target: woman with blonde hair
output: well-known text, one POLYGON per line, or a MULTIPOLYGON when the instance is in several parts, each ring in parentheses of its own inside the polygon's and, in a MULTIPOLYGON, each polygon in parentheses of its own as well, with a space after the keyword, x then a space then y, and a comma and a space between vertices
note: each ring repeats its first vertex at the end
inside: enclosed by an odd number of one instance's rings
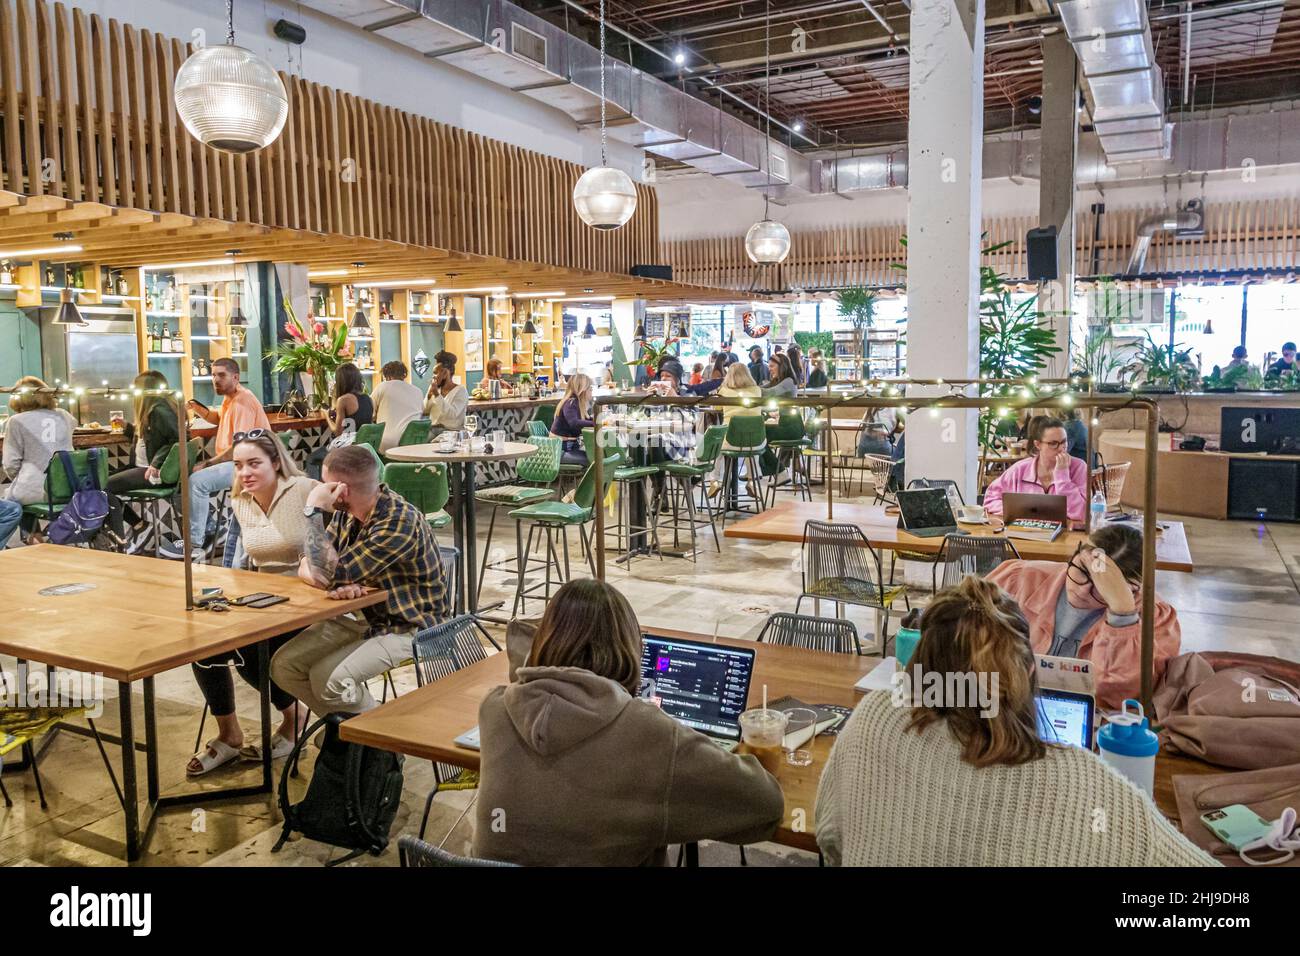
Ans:
MULTIPOLYGON (((307 496, 317 482, 302 474, 273 432, 259 428, 233 435, 232 456, 236 472, 230 505, 241 529, 241 547, 257 571, 295 577, 305 547, 310 520, 304 514, 307 496)), ((244 736, 236 712, 231 663, 244 681, 255 688, 260 687, 259 647, 255 644, 193 664, 194 675, 218 726, 218 736, 192 757, 187 768, 187 775, 200 776, 239 758, 260 760, 260 750, 256 745, 244 746, 244 736)), ((269 689, 273 706, 282 713, 282 721, 271 737, 273 759, 288 755, 309 714, 297 700, 272 681, 269 689)), ((298 631, 294 631, 267 639, 267 660, 298 631)), ((275 591, 274 582, 268 582, 267 591, 275 591)))
MULTIPOLYGON (((757 400, 763 397, 763 389, 756 384, 748 367, 744 363, 736 362, 727 367, 722 386, 717 389, 715 394, 720 397, 757 400)), ((724 457, 719 455, 715 463, 713 475, 710 479, 707 492, 710 498, 715 497, 722 491, 721 479, 724 465, 724 457)), ((722 417, 722 424, 728 424, 738 414, 761 415, 757 408, 751 409, 741 405, 719 406, 722 417)), ((749 487, 751 494, 756 494, 756 487, 751 476, 749 487)), ((734 448, 724 439, 723 448, 734 448)))
MULTIPOLYGON (((11 483, 0 489, 0 499, 7 499, 3 524, 5 529, 12 529, 16 504, 17 518, 30 543, 35 543, 36 518, 23 514, 21 506, 46 501, 45 477, 49 465, 58 451, 72 451, 73 434, 78 422, 68 412, 58 406, 57 397, 42 380, 34 376, 25 376, 16 383, 17 391, 10 396, 9 405, 15 414, 8 420, 0 460, 0 477, 7 477, 11 483)), ((6 530, 2 538, 8 538, 12 530, 6 530)), ((0 539, 0 548, 7 543, 0 539)))
POLYGON ((550 428, 550 434, 563 439, 562 463, 585 465, 589 462, 581 441, 582 429, 595 427, 592 415, 593 383, 588 375, 578 372, 569 379, 550 428))
POLYGON ((158 481, 161 468, 171 448, 178 440, 177 408, 164 375, 157 370, 147 370, 133 379, 134 417, 125 430, 128 444, 133 450, 132 465, 111 475, 107 487, 110 510, 109 527, 120 543, 125 538, 127 521, 134 525, 138 519, 120 496, 125 492, 153 487, 158 481))
POLYGON ((1204 866, 1215 862, 1192 844, 1158 811, 1149 798, 1088 750, 1049 740, 1050 728, 1040 717, 1037 699, 1037 667, 1027 621, 1014 600, 993 583, 972 575, 936 596, 922 614, 920 639, 908 671, 896 675, 893 690, 867 692, 838 736, 820 781, 816 806, 817 842, 829 863, 856 866, 1204 866))
POLYGON ((706 736, 669 716, 641 694, 642 629, 625 597, 607 582, 580 578, 560 586, 537 627, 529 656, 511 684, 490 690, 478 711, 481 763, 473 850, 476 856, 528 865, 636 866, 665 863, 667 845, 709 839, 741 844, 768 839, 785 812, 780 784, 752 756, 728 753, 706 736))

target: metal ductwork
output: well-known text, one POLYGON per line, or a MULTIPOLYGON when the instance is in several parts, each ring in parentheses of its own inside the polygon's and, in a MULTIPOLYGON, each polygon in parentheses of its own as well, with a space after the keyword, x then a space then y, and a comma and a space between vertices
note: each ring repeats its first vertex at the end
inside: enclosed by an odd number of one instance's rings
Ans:
POLYGON ((1142 272, 1152 239, 1159 232, 1170 232, 1177 238, 1190 238, 1204 235, 1204 215, 1197 200, 1192 200, 1185 209, 1155 214, 1145 219, 1137 227, 1135 240, 1125 276, 1137 276, 1142 272))
POLYGON ((1057 5, 1069 39, 1080 62, 1093 122, 1109 164, 1168 159, 1171 142, 1171 127, 1165 122, 1163 76, 1156 63, 1145 3, 1140 0, 1062 0, 1057 5))
MULTIPOLYGON (((506 0, 303 0, 306 6, 494 82, 560 110, 585 127, 600 123, 600 50, 506 0)), ((811 160, 775 141, 769 153, 763 132, 712 105, 612 57, 607 57, 605 79, 609 137, 752 188, 767 185, 769 164, 774 198, 790 190, 804 193, 813 191, 811 160)))
MULTIPOLYGON (((1092 132, 1080 132, 1076 164, 1076 186, 1083 187, 1155 180, 1176 176, 1300 164, 1300 109, 1268 109, 1257 112, 1205 117, 1173 123, 1172 146, 1169 158, 1111 165, 1098 136, 1092 132)), ((833 157, 814 160, 814 180, 817 192, 847 195, 859 191, 907 187, 908 151, 904 144, 863 155, 833 157)), ((991 134, 984 139, 983 154, 983 179, 1036 180, 1041 176, 1041 146, 1039 130, 1031 130, 1013 134, 991 134)))

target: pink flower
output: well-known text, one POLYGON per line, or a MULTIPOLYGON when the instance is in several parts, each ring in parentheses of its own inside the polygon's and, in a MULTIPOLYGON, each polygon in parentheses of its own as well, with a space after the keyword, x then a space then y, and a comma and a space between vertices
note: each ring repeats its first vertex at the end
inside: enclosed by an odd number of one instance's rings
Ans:
POLYGON ((313 331, 318 334, 322 333, 324 330, 324 325, 318 321, 313 324, 313 331))
POLYGON ((294 323, 287 321, 284 326, 286 332, 294 339, 302 339, 301 333, 294 323))

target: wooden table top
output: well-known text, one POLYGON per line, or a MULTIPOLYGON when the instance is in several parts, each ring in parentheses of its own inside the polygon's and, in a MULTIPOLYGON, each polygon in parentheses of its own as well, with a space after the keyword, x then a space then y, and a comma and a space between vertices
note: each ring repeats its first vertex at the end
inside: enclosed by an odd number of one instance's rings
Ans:
MULTIPOLYGON (((478 724, 479 703, 492 688, 508 683, 508 660, 503 651, 437 681, 396 698, 341 725, 342 738, 386 750, 477 770, 480 753, 455 746, 453 739, 478 724)), ((767 684, 769 701, 791 695, 809 704, 834 704, 853 708, 862 695, 853 685, 880 662, 872 658, 827 653, 718 637, 717 643, 757 650, 748 706, 761 706, 763 684, 767 684)), ((816 852, 814 814, 817 784, 835 738, 823 735, 816 740, 813 764, 798 768, 782 762, 778 777, 786 797, 785 817, 774 839, 782 843, 816 852)), ((655 634, 711 642, 711 636, 656 629, 655 634)))
POLYGON ((183 566, 180 562, 45 544, 0 551, 0 607, 4 608, 5 627, 0 632, 0 653, 84 672, 103 673, 107 680, 133 681, 384 601, 388 592, 377 590, 355 600, 339 601, 297 579, 197 564, 193 566, 195 594, 205 587, 222 587, 229 598, 262 591, 289 596, 289 601, 263 609, 232 607, 227 613, 185 609, 183 566), (42 589, 76 582, 95 585, 91 590, 65 595, 40 595, 42 589))
MULTIPOLYGON (((785 501, 763 512, 728 525, 723 533, 728 537, 757 540, 802 543, 805 523, 809 520, 827 521, 826 502, 785 501)), ((888 550, 901 550, 932 554, 938 553, 943 537, 919 538, 897 528, 897 516, 885 514, 884 506, 852 503, 834 503, 833 522, 854 524, 861 528, 873 547, 888 550)), ((1166 527, 1157 542, 1157 569, 1192 572, 1194 568, 1183 523, 1161 521, 1166 527)), ((1027 560, 1068 561, 1086 535, 1080 531, 1062 533, 1053 543, 1012 539, 1019 553, 1027 560)), ((995 535, 988 525, 960 525, 962 529, 977 535, 995 535)))
MULTIPOLYGON (((453 739, 478 724, 479 705, 489 691, 508 682, 508 656, 502 651, 453 674, 391 700, 340 725, 342 739, 422 759, 434 760, 474 770, 479 769, 479 753, 456 746, 453 739)), ((878 659, 818 652, 720 637, 716 642, 757 650, 749 706, 760 706, 764 682, 768 687, 769 701, 791 695, 807 703, 855 707, 863 695, 853 685, 879 663, 878 659)), ((782 761, 778 775, 785 797, 785 814, 773 839, 780 843, 817 853, 815 807, 818 782, 836 737, 823 735, 815 741, 812 765, 798 768, 782 761)), ((1188 756, 1162 753, 1157 757, 1154 796, 1158 808, 1175 823, 1179 822, 1172 780, 1174 775, 1214 773, 1222 770, 1188 756)), ((653 633, 709 642, 708 635, 654 628, 653 633)))
POLYGON ((444 446, 432 444, 422 444, 403 446, 395 446, 385 453, 386 457, 394 461, 409 462, 483 462, 516 460, 533 454, 538 451, 538 446, 528 443, 507 441, 503 448, 495 450, 491 453, 484 452, 472 453, 467 451, 445 452, 438 450, 444 446))

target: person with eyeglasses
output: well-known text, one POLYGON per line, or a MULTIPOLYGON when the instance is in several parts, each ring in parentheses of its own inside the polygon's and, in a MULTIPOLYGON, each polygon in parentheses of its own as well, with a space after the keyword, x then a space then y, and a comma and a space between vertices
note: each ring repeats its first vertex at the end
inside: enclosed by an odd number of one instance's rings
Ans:
POLYGON ((1067 514, 1071 522, 1080 525, 1086 520, 1087 508, 1088 467, 1083 460, 1071 456, 1069 452, 1070 441, 1064 424, 1053 418, 1041 423, 1036 431, 1030 430, 1027 449, 1030 455, 1009 467, 988 486, 983 503, 986 513, 995 516, 1003 515, 1003 495, 1011 493, 1049 494, 1066 497, 1067 514))
MULTIPOLYGON (((304 513, 307 497, 317 482, 302 474, 272 430, 258 428, 232 435, 232 456, 235 473, 230 505, 241 530, 241 544, 256 571, 295 577, 306 542, 309 520, 304 513)), ((258 689, 261 678, 257 645, 216 655, 192 665, 195 678, 218 726, 218 734, 190 759, 186 775, 198 777, 236 760, 261 760, 259 745, 244 745, 244 734, 236 712, 233 670, 249 685, 258 689)), ((280 759, 291 753, 296 737, 308 721, 308 713, 295 696, 271 680, 270 696, 273 707, 281 713, 282 720, 271 736, 272 759, 280 759)), ((268 655, 273 655, 300 631, 295 630, 267 639, 268 655)), ((266 590, 274 592, 274 584, 268 584, 266 590)))
MULTIPOLYGON (((264 408, 255 394, 240 383, 240 368, 235 360, 223 357, 212 362, 213 389, 223 400, 219 410, 213 410, 191 399, 187 404, 187 409, 218 428, 214 441, 214 456, 196 464, 190 479, 190 510, 189 533, 195 559, 206 561, 208 521, 212 496, 234 485, 235 467, 232 457, 234 434, 261 428, 268 432, 272 430, 264 408)), ((232 517, 228 530, 223 564, 230 566, 236 562, 239 536, 238 522, 232 517)), ((183 541, 170 541, 160 545, 159 556, 178 560, 183 557, 183 541)))
MULTIPOLYGON (((1002 563, 987 576, 1015 598, 1030 624, 1033 649, 1037 654, 1086 659, 1093 662, 1097 699, 1104 707, 1118 709, 1124 699, 1139 696, 1141 681, 1141 623, 1142 533, 1126 525, 1109 525, 1093 532, 1064 566, 1057 562, 1013 560, 1002 563)), ((1156 598, 1154 628, 1154 658, 1156 683, 1162 678, 1168 660, 1180 654, 1181 632, 1175 608, 1156 598)))

